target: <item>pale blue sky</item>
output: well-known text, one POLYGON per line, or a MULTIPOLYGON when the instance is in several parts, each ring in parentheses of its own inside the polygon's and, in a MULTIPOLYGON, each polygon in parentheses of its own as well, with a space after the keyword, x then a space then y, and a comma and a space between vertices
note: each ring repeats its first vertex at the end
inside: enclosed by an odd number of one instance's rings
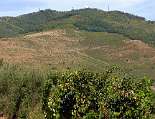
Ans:
POLYGON ((110 10, 119 10, 131 13, 136 15, 143 16, 148 19, 155 20, 155 0, 3 0, 1 1, 0 2, 0 16, 15 16, 20 15, 25 13, 29 13, 34 11, 38 11, 40 9, 44 9, 63 10, 69 10, 73 8, 77 9, 82 8, 89 7, 93 8, 97 8, 105 10, 107 10, 108 2, 110 6, 110 10))

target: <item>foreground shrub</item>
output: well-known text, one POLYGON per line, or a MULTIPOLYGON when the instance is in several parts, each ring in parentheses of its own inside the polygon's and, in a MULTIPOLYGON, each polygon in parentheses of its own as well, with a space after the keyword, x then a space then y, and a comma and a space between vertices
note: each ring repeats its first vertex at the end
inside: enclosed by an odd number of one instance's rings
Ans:
POLYGON ((53 75, 51 75, 50 80, 47 81, 44 88, 43 99, 43 109, 46 119, 100 119, 104 118, 106 119, 110 118, 127 119, 143 119, 147 118, 147 119, 151 117, 150 113, 151 107, 151 92, 150 88, 151 84, 150 80, 146 78, 139 80, 120 71, 115 71, 117 69, 113 68, 103 73, 95 73, 83 71, 73 72, 60 73, 53 75))

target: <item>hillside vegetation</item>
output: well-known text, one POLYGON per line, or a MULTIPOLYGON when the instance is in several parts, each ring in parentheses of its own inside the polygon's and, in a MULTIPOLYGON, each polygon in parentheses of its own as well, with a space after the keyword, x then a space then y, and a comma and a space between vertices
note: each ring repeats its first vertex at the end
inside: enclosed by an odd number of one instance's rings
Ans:
POLYGON ((84 9, 68 11, 40 10, 41 11, 14 17, 1 17, 0 20, 0 100, 0 117, 7 117, 13 119, 53 119, 53 118, 57 119, 61 118, 68 119, 76 118, 81 119, 92 119, 113 118, 118 119, 122 118, 129 119, 150 119, 155 112, 155 95, 151 89, 155 90, 155 88, 152 84, 155 80, 155 22, 145 20, 145 18, 117 11, 112 11, 108 12, 96 9, 84 9))
POLYGON ((3 62, 7 62, 13 64, 19 64, 37 68, 43 67, 44 68, 49 68, 60 71, 67 69, 87 69, 93 71, 100 71, 106 68, 105 67, 117 64, 126 70, 126 71, 134 73, 136 75, 146 75, 154 79, 155 75, 153 72, 155 71, 154 65, 155 63, 154 58, 155 60, 155 48, 139 40, 132 40, 119 34, 103 32, 95 32, 79 31, 72 29, 57 29, 49 31, 29 34, 23 36, 11 38, 0 38, 0 57, 3 62))
POLYGON ((131 39, 140 40, 142 40, 149 43, 154 43, 155 33, 155 23, 151 21, 146 21, 145 18, 140 17, 136 16, 130 14, 117 11, 113 11, 107 12, 100 10, 87 8, 89 9, 85 9, 75 10, 63 12, 51 10, 41 10, 41 11, 29 14, 23 15, 16 17, 4 17, 0 18, 0 36, 3 37, 12 36, 25 33, 42 31, 44 30, 56 28, 68 28, 66 27, 73 28, 77 28, 81 30, 92 31, 105 32, 121 34, 131 39))

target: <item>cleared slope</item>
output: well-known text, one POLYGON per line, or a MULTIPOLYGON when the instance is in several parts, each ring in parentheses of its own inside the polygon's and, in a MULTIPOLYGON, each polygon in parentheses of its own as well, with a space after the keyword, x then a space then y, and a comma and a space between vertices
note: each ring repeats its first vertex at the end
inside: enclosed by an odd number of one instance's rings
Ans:
POLYGON ((136 74, 136 73, 144 75, 145 74, 154 77, 155 65, 155 48, 150 46, 142 41, 129 39, 121 35, 111 33, 103 32, 86 32, 71 30, 51 30, 51 31, 36 33, 13 38, 0 38, 0 58, 6 62, 20 64, 37 67, 43 66, 46 67, 50 67, 54 69, 60 70, 68 68, 78 69, 79 68, 84 68, 96 71, 100 71, 107 66, 115 64, 119 65, 123 67, 127 70, 136 74))
POLYGON ((52 65, 53 67, 58 66, 69 65, 69 63, 71 63, 75 61, 78 61, 77 57, 75 53, 75 48, 72 48, 73 45, 77 43, 77 40, 73 38, 70 38, 65 35, 65 31, 61 30, 54 30, 52 31, 44 32, 26 35, 22 37, 10 38, 4 38, 0 39, 0 55, 4 60, 5 61, 13 63, 16 63, 30 65, 36 66, 41 65, 52 65))

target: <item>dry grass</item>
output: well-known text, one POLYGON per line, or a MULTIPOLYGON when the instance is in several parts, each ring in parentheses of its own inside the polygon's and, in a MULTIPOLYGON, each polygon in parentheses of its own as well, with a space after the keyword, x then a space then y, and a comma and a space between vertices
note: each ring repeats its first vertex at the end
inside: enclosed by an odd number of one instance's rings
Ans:
POLYGON ((99 33, 99 36, 95 33, 86 39, 87 34, 80 36, 80 32, 74 32, 72 37, 68 31, 62 30, 53 30, 51 31, 44 32, 29 34, 24 36, 13 38, 4 38, 0 39, 0 58, 5 59, 3 60, 10 63, 25 64, 31 66, 52 66, 53 68, 60 69, 71 67, 85 66, 92 67, 92 69, 102 69, 105 65, 112 64, 120 64, 125 66, 133 66, 134 69, 138 68, 141 70, 147 70, 144 72, 149 72, 152 74, 153 69, 152 69, 155 62, 155 48, 151 47, 143 42, 138 40, 133 40, 125 39, 123 40, 124 37, 114 35, 116 34, 99 33), (103 41, 102 38, 107 38, 103 41), (100 39, 102 40, 95 40, 100 39), (118 39, 121 38, 121 40, 118 39), (115 39, 116 36, 116 40, 115 39))
POLYGON ((78 61, 78 56, 76 56, 76 48, 72 47, 73 45, 77 44, 78 40, 75 39, 70 37, 67 37, 65 31, 63 30, 52 30, 54 31, 43 32, 32 34, 26 35, 22 37, 12 38, 4 38, 0 40, 0 58, 3 58, 4 60, 5 61, 13 63, 37 65, 46 65, 72 65, 69 63, 73 63, 78 61))

